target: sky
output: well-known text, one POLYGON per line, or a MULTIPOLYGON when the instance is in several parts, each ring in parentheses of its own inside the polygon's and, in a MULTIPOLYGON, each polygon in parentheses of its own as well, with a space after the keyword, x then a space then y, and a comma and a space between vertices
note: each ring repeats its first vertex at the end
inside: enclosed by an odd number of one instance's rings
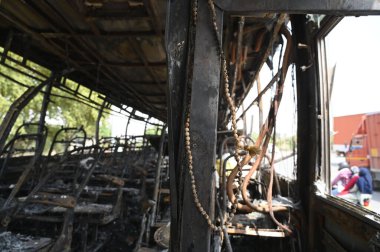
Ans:
MULTIPOLYGON (((126 127, 128 121, 128 117, 122 114, 111 113, 109 120, 111 123, 111 128, 112 136, 123 136, 125 135, 126 127)), ((128 129, 127 135, 142 135, 144 134, 145 124, 144 122, 132 119, 129 124, 128 129)), ((137 112, 137 114, 146 118, 147 116, 141 113, 137 112)), ((113 108, 116 112, 118 109, 117 107, 113 107, 113 108)), ((159 121, 155 120, 152 120, 152 122, 156 123, 159 121)))
POLYGON ((380 111, 380 82, 379 78, 380 70, 380 16, 366 16, 364 17, 346 17, 327 35, 326 44, 329 66, 336 64, 336 69, 331 100, 332 116, 339 116, 380 111))

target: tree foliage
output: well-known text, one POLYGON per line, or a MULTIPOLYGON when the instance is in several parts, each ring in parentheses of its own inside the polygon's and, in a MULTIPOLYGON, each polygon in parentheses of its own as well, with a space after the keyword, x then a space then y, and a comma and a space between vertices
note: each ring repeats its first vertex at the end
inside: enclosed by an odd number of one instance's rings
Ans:
MULTIPOLYGON (((46 116, 46 122, 49 132, 48 138, 46 144, 48 148, 53 136, 58 129, 62 127, 78 127, 83 126, 88 136, 95 136, 96 122, 98 115, 98 110, 82 103, 75 101, 79 99, 74 96, 54 86, 53 86, 46 116), (69 97, 69 99, 60 97, 59 96, 69 97)), ((22 74, 4 65, 0 65, 0 73, 10 77, 17 82, 0 75, 0 117, 1 123, 13 102, 23 94, 27 90, 27 86, 35 86, 51 74, 49 70, 42 67, 31 62, 27 61, 27 65, 32 68, 43 74, 44 76, 38 74, 23 67, 17 63, 6 60, 6 64, 26 73, 22 74), (40 79, 36 80, 30 76, 40 79)), ((40 114, 44 95, 40 91, 20 113, 9 137, 8 140, 15 134, 15 130, 24 122, 39 122, 40 114)), ((110 136, 111 130, 108 121, 109 114, 104 113, 100 125, 100 136, 110 136)), ((90 89, 80 86, 78 93, 88 97, 91 93, 91 98, 101 105, 102 101, 98 96, 99 94, 95 92, 90 93, 90 89)), ((76 89, 78 84, 67 79, 66 83, 67 87, 76 89)), ((22 61, 22 57, 12 53, 8 53, 12 58, 20 62, 22 61)), ((97 104, 92 107, 99 107, 97 104)), ((0 51, 4 50, 0 47, 0 51)))

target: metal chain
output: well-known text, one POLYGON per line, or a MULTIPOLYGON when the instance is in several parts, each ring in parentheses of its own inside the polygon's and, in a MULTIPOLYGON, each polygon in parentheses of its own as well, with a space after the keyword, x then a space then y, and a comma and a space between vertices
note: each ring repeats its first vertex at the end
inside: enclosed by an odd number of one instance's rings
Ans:
POLYGON ((190 127, 190 113, 188 113, 186 117, 185 128, 185 145, 188 161, 189 175, 190 175, 192 191, 193 196, 195 205, 201 214, 206 220, 208 225, 212 230, 216 232, 219 231, 222 235, 222 227, 220 226, 215 225, 212 221, 209 215, 207 214, 199 200, 198 193, 195 180, 193 169, 193 159, 191 149, 190 127))
MULTIPOLYGON (((192 193, 195 206, 207 222, 208 226, 215 232, 219 232, 223 240, 223 230, 221 226, 215 225, 209 216, 200 202, 197 189, 194 173, 193 164, 193 160, 191 148, 190 128, 191 102, 191 86, 189 80, 187 91, 187 102, 185 128, 185 145, 187 157, 188 165, 188 169, 191 181, 192 193)), ((195 29, 197 22, 198 8, 198 4, 197 0, 193 0, 192 15, 193 28, 195 29)))
POLYGON ((220 39, 220 34, 217 25, 217 20, 215 8, 213 0, 208 0, 208 5, 210 10, 211 18, 215 39, 217 43, 218 47, 219 54, 222 61, 223 80, 224 84, 224 90, 225 98, 228 104, 229 108, 231 112, 231 120, 232 126, 233 136, 235 140, 235 150, 234 157, 236 161, 238 169, 237 177, 238 181, 238 189, 235 194, 235 200, 232 204, 231 211, 225 223, 230 223, 236 212, 238 204, 238 195, 241 191, 242 181, 242 168, 238 151, 244 147, 240 143, 237 129, 236 110, 235 106, 234 101, 231 97, 229 90, 229 78, 226 59, 222 46, 220 39))
MULTIPOLYGON (((237 194, 241 191, 241 186, 242 168, 240 164, 240 158, 237 150, 243 148, 240 144, 237 128, 235 107, 234 102, 229 92, 229 79, 226 61, 219 38, 219 34, 217 26, 215 8, 212 0, 208 0, 208 4, 210 9, 213 28, 215 34, 218 47, 218 52, 222 62, 223 79, 225 86, 225 97, 228 103, 231 113, 233 134, 235 141, 235 152, 234 156, 238 167, 238 182, 239 186, 237 194)), ((223 219, 220 226, 215 225, 200 202, 195 179, 193 165, 193 160, 191 148, 190 125, 191 87, 189 83, 187 93, 187 106, 186 110, 185 133, 185 145, 188 163, 188 169, 191 181, 192 193, 195 205, 198 210, 205 219, 209 227, 215 232, 219 232, 223 240, 223 219)), ((197 0, 194 0, 192 8, 192 18, 194 30, 197 24, 198 4, 197 0)), ((236 199, 232 207, 231 212, 228 217, 227 222, 231 221, 236 211, 238 203, 236 196, 236 199)))

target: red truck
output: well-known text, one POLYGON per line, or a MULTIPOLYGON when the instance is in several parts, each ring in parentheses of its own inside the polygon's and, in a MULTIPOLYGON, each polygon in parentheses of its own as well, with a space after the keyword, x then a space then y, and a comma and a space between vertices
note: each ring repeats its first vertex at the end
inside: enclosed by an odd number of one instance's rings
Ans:
POLYGON ((367 167, 370 168, 373 178, 374 184, 380 184, 380 112, 375 112, 362 115, 361 120, 356 130, 352 136, 347 150, 345 155, 347 163, 351 166, 367 167))

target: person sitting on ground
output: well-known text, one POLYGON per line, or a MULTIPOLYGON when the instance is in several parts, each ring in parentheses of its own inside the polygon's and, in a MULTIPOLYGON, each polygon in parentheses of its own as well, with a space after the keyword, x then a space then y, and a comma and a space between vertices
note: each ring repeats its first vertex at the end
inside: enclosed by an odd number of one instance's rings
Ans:
POLYGON ((350 169, 352 174, 349 180, 346 184, 341 192, 338 193, 338 196, 341 196, 346 195, 350 193, 354 193, 358 190, 357 189, 356 183, 359 178, 359 174, 360 170, 359 167, 355 166, 352 166, 350 169))
POLYGON ((359 198, 359 204, 366 207, 369 206, 370 200, 372 197, 373 190, 372 183, 372 177, 370 172, 369 169, 365 168, 360 168, 359 177, 358 181, 356 182, 358 189, 360 193, 359 198))
POLYGON ((338 169, 339 171, 335 178, 333 179, 332 184, 332 195, 335 196, 343 190, 351 178, 353 174, 353 173, 349 166, 346 162, 341 162, 343 163, 339 163, 339 167, 338 169))
POLYGON ((362 206, 369 207, 369 203, 372 196, 372 178, 370 173, 368 169, 363 167, 359 168, 352 167, 354 174, 342 192, 339 193, 338 196, 352 202, 360 204, 362 206))

